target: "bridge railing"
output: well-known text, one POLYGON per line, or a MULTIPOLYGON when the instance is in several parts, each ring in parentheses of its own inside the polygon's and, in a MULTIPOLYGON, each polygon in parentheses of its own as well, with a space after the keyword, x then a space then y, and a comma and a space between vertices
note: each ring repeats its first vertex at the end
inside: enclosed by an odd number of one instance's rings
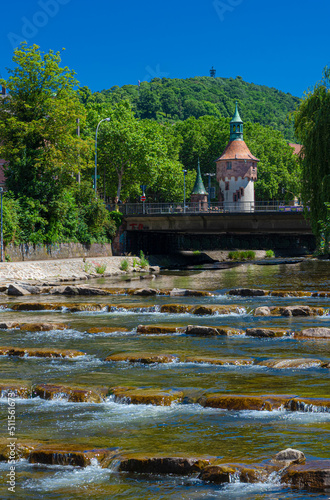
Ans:
POLYGON ((211 214, 267 212, 303 212, 303 205, 288 205, 281 201, 274 201, 266 202, 258 201, 256 202, 236 202, 212 203, 209 205, 206 203, 192 203, 190 202, 185 204, 181 203, 125 203, 118 206, 112 205, 108 205, 108 210, 114 210, 118 208, 124 216, 145 215, 189 214, 211 214))

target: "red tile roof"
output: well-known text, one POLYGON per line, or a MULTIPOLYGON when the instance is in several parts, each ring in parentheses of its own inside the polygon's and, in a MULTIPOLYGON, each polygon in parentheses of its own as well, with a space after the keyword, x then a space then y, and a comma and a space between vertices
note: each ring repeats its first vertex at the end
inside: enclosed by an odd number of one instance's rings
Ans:
POLYGON ((234 140, 229 142, 222 154, 216 161, 225 160, 230 160, 241 159, 248 160, 261 161, 259 159, 252 155, 249 149, 246 144, 243 140, 234 140))

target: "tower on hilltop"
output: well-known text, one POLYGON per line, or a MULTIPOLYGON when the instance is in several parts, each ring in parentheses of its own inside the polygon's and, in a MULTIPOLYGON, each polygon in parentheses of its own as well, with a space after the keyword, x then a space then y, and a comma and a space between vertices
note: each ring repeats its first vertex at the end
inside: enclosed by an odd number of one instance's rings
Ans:
POLYGON ((238 111, 237 101, 234 115, 230 123, 230 139, 222 155, 216 160, 217 170, 217 179, 220 189, 220 202, 223 202, 224 209, 228 211, 245 211, 247 212, 254 211, 254 183, 257 179, 257 164, 260 160, 252 155, 243 138, 243 122, 238 111))

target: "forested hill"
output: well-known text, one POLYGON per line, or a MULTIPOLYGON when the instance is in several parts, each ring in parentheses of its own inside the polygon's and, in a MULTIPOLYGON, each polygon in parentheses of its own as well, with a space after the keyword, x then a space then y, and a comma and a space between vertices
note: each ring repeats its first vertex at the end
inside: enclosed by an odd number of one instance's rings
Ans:
POLYGON ((91 95, 86 87, 82 88, 81 96, 83 101, 93 100, 97 102, 109 101, 115 103, 127 98, 132 104, 134 110, 139 118, 155 119, 159 121, 173 121, 184 120, 192 116, 197 118, 204 115, 232 117, 235 107, 235 100, 239 102, 239 111, 244 122, 260 123, 281 131, 288 140, 294 140, 293 127, 288 120, 288 114, 294 110, 299 102, 299 98, 273 88, 246 82, 238 75, 236 78, 225 78, 197 77, 186 79, 155 78, 149 82, 142 82, 140 86, 136 85, 125 85, 121 87, 116 86, 91 95))

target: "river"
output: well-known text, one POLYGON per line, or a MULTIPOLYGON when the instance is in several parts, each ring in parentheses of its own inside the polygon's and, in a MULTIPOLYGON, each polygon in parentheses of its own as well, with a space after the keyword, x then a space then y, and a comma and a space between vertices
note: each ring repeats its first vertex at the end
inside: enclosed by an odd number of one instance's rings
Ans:
MULTIPOLYGON (((118 448, 118 453, 139 453, 148 455, 217 457, 225 463, 265 463, 281 450, 290 447, 303 451, 308 460, 329 459, 330 411, 288 411, 226 410, 202 406, 197 398, 207 394, 263 395, 268 394, 330 398, 330 370, 316 365, 299 368, 278 369, 260 365, 263 360, 308 358, 329 361, 329 339, 298 339, 290 335, 277 338, 255 338, 244 335, 224 336, 191 336, 179 331, 175 333, 147 335, 137 333, 137 325, 156 325, 184 327, 188 325, 226 326, 241 330, 254 327, 280 327, 295 331, 313 327, 329 327, 330 297, 244 297, 227 295, 229 289, 246 287, 268 290, 330 291, 330 261, 304 261, 298 264, 264 265, 243 265, 230 269, 198 269, 187 271, 165 271, 146 285, 161 290, 180 288, 213 292, 213 296, 147 296, 118 295, 95 297, 69 297, 45 295, 2 299, 1 321, 36 322, 60 322, 69 325, 64 330, 28 332, 16 329, 0 330, 1 346, 58 348, 84 351, 87 355, 70 359, 0 356, 1 380, 27 384, 49 384, 89 387, 129 387, 181 391, 184 395, 183 401, 166 406, 147 404, 130 404, 129 400, 107 396, 104 401, 97 403, 71 402, 63 395, 51 400, 18 397, 15 401, 17 439, 30 442, 52 443, 59 447, 76 444, 90 450, 98 448, 118 448), (254 316, 253 309, 263 306, 289 306, 298 304, 324 308, 326 314, 306 317, 254 316), (161 306, 166 304, 236 306, 235 312, 198 316, 191 313, 162 313, 161 306), (170 354, 176 357, 174 362, 149 364, 105 361, 105 357, 120 353, 170 354), (61 310, 27 311, 13 311, 11 305, 29 303, 61 303, 61 310), (224 365, 186 361, 187 357, 242 359, 252 360, 250 364, 224 365), (88 303, 101 305, 101 310, 70 312, 70 305, 88 303), (87 333, 93 327, 98 327, 97 333, 87 333), (128 310, 122 307, 128 304, 135 307, 128 310), (109 327, 114 328, 112 332, 101 331, 109 327)), ((195 474, 190 476, 140 474, 118 471, 119 459, 114 459, 108 468, 101 468, 95 460, 86 467, 32 464, 23 458, 16 463, 16 494, 8 493, 6 481, 9 465, 1 461, 1 498, 36 499, 132 499, 136 500, 185 499, 319 499, 330 498, 326 492, 294 490, 280 483, 276 473, 265 482, 246 485, 233 476, 232 482, 224 485, 204 483, 195 474)), ((141 288, 141 282, 99 278, 94 284, 101 287, 141 288)), ((7 398, 4 394, 0 401, 2 439, 7 439, 7 398)))

